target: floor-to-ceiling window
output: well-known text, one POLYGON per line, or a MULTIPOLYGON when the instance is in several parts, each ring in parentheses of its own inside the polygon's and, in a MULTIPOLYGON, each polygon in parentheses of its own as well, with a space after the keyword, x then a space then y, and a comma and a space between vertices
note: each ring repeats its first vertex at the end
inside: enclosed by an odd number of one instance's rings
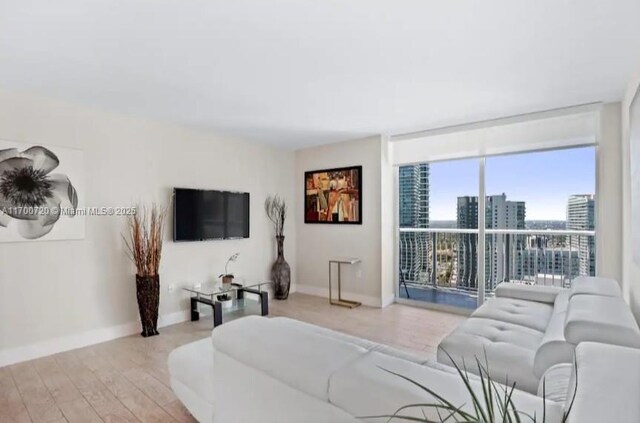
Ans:
POLYGON ((577 275, 595 275, 595 177, 596 159, 595 146, 419 164, 398 167, 398 298, 462 308, 474 308, 493 293, 498 284, 505 281, 568 287, 577 275))
POLYGON ((476 159, 470 159, 403 166, 399 168, 398 178, 399 220, 399 269, 400 297, 457 307, 476 308, 477 272, 475 262, 475 248, 477 241, 477 208, 461 206, 462 202, 478 196, 478 163, 476 159))

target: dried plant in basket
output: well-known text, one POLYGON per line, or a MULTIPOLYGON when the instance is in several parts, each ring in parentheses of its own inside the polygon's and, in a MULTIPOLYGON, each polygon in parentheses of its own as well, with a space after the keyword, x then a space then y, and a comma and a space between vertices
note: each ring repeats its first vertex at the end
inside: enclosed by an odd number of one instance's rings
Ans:
POLYGON ((144 206, 135 208, 138 212, 127 217, 127 233, 123 236, 129 257, 135 266, 136 270, 136 284, 137 298, 142 328, 142 336, 152 336, 158 334, 157 325, 160 289, 159 270, 162 253, 164 225, 166 217, 166 209, 154 203, 151 207, 144 206))

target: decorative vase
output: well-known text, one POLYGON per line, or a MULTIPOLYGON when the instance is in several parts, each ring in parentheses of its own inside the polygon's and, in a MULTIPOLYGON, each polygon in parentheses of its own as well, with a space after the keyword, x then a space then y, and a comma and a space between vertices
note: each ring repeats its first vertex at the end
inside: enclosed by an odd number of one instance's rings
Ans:
POLYGON ((141 335, 144 337, 154 336, 159 334, 157 327, 160 290, 159 275, 149 276, 142 276, 136 275, 136 281, 137 299, 142 329, 141 335))
POLYGON ((277 244, 277 258, 272 267, 271 274, 274 285, 274 293, 275 299, 284 300, 288 298, 291 280, 291 274, 290 267, 284 258, 283 249, 285 236, 276 236, 277 244))

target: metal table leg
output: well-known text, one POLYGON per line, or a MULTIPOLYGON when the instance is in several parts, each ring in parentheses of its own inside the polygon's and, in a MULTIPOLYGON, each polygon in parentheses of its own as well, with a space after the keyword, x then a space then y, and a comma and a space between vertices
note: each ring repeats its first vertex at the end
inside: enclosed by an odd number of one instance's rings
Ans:
POLYGON ((329 261, 329 298, 330 304, 335 305, 351 308, 357 307, 361 305, 361 302, 343 299, 341 295, 341 263, 339 262, 329 261), (338 298, 333 300, 332 293, 332 264, 334 263, 338 265, 338 298))
POLYGON ((191 321, 198 321, 200 316, 198 309, 198 303, 207 305, 212 307, 213 313, 214 328, 222 324, 222 304, 214 299, 211 300, 207 298, 197 297, 193 297, 190 299, 191 305, 191 321))

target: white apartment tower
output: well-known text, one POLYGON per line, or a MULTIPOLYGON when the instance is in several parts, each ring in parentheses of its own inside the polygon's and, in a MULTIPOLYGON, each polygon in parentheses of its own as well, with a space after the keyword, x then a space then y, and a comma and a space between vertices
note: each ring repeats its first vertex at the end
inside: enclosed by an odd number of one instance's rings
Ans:
MULTIPOLYGON (((498 283, 511 280, 515 261, 513 255, 522 249, 515 245, 519 241, 517 236, 504 234, 491 234, 487 238, 485 266, 486 272, 486 290, 493 291, 498 283)), ((507 201, 506 193, 501 195, 488 196, 486 200, 486 221, 487 229, 525 229, 525 203, 520 201, 507 201)))
MULTIPOLYGON (((592 231, 595 229, 595 195, 591 194, 569 196, 567 208, 567 230, 592 231)), ((579 274, 586 276, 595 276, 595 269, 596 265, 595 254, 595 237, 591 236, 570 236, 570 246, 573 251, 578 251, 579 257, 579 274)))
MULTIPOLYGON (((487 235, 485 250, 485 288, 490 291, 494 290, 498 283, 511 279, 515 260, 514 253, 522 249, 514 242, 520 242, 516 236, 504 234, 487 235)), ((485 207, 486 229, 525 229, 525 203, 518 201, 507 201, 506 193, 501 195, 487 196, 485 207)), ((475 263, 477 259, 477 235, 461 235, 461 240, 458 252, 458 287, 472 289, 477 288, 477 271, 475 263)), ((477 197, 458 197, 458 228, 477 228, 477 197)))

